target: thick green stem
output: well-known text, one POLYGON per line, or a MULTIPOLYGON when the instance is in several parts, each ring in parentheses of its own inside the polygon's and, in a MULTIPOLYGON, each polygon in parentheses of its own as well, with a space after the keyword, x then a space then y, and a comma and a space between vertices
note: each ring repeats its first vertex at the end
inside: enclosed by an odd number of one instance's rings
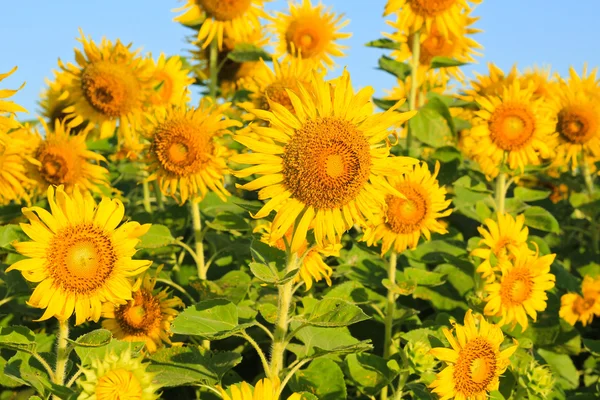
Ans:
POLYGON ((594 191, 594 186, 592 174, 591 174, 588 162, 586 162, 585 156, 582 155, 581 160, 581 164, 582 166, 581 170, 587 190, 590 196, 593 195, 594 191))
POLYGON ((156 199, 157 206, 159 210, 159 211, 163 211, 164 207, 163 196, 158 183, 157 181, 153 181, 153 187, 156 199))
MULTIPOLYGON (((293 294, 294 281, 291 280, 285 284, 278 286, 278 311, 274 334, 273 345, 270 365, 271 377, 278 377, 281 371, 284 367, 284 356, 286 345, 286 338, 289 326, 289 312, 293 294)), ((288 256, 288 264, 286 270, 288 272, 296 268, 298 260, 298 255, 294 253, 288 256)))
POLYGON ((197 265, 198 277, 202 280, 207 280, 207 271, 205 267, 204 259, 203 238, 200 210, 199 207, 199 203, 194 201, 190 201, 193 229, 195 245, 195 260, 197 265))
POLYGON ((400 374, 396 391, 394 398, 394 400, 401 400, 403 396, 403 390, 406 383, 410 374, 409 368, 409 364, 407 356, 404 349, 400 350, 400 355, 403 363, 402 370, 400 374))
MULTIPOLYGON (((395 285, 396 281, 397 260, 397 256, 396 252, 392 251, 388 266, 388 279, 390 282, 390 288, 387 293, 387 303, 385 311, 385 322, 384 345, 384 353, 383 355, 386 360, 394 353, 393 340, 392 341, 394 314, 395 312, 396 295, 391 288, 395 285)), ((380 400, 386 400, 388 397, 388 388, 387 386, 382 389, 380 396, 380 400)))
POLYGON ((209 53, 209 80, 210 78, 209 87, 209 95, 216 101, 217 97, 218 79, 218 44, 216 36, 210 44, 209 53))
MULTIPOLYGON (((68 320, 63 321, 59 321, 59 330, 57 336, 57 354, 56 365, 54 375, 54 383, 58 385, 64 385, 65 378, 66 366, 68 359, 68 341, 69 331, 68 320)), ((59 398, 55 396, 56 400, 59 398)))
MULTIPOLYGON (((409 96, 409 110, 417 110, 417 92, 419 87, 418 76, 418 71, 420 60, 420 32, 418 31, 414 33, 412 41, 411 77, 411 84, 409 96)), ((408 123, 407 124, 406 149, 406 154, 410 156, 410 150, 412 146, 412 132, 408 123)))
POLYGON ((144 180, 142 184, 143 186, 143 204, 145 211, 151 214, 152 214, 152 210, 151 206, 150 197, 149 185, 147 181, 144 180))
POLYGON ((504 214, 505 210, 505 202, 507 187, 506 180, 507 176, 506 173, 500 172, 496 178, 495 198, 496 206, 496 210, 498 214, 504 214))

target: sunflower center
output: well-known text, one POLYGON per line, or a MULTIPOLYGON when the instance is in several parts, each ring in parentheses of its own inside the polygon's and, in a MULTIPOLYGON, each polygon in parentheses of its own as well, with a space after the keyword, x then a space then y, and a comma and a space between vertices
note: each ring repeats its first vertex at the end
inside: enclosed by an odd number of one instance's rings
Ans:
POLYGON ((488 123, 492 141, 499 147, 506 151, 518 150, 531 141, 535 131, 535 118, 528 106, 517 104, 506 104, 499 105, 493 113, 488 123))
POLYGON ((118 369, 111 370, 98 379, 95 391, 96 397, 99 400, 137 400, 142 399, 143 391, 142 387, 140 383, 133 373, 124 369, 120 368, 118 369))
POLYGON ((582 107, 573 106, 560 111, 558 115, 557 130, 564 138, 573 143, 580 144, 588 142, 595 134, 598 130, 598 123, 599 123, 595 114, 586 108, 582 107))
POLYGON ((410 182, 403 182, 395 188, 405 196, 406 200, 396 196, 386 196, 387 212, 387 226, 394 232, 400 234, 412 233, 420 230, 422 221, 425 219, 429 206, 427 199, 422 192, 422 188, 415 184, 410 182))
MULTIPOLYGON (((439 56, 452 57, 454 50, 454 43, 448 38, 442 36, 434 25, 433 26, 432 31, 421 44, 421 49, 419 61, 421 65, 429 65, 434 57, 439 56)), ((410 50, 412 50, 413 35, 409 35, 408 40, 410 50)))
POLYGON ((81 83, 84 96, 91 106, 98 112, 108 117, 114 118, 122 116, 130 112, 138 106, 138 94, 140 90, 139 83, 136 78, 129 69, 122 65, 106 61, 99 61, 89 65, 83 70, 81 78, 81 83))
POLYGON ((501 284, 500 294, 503 304, 512 305, 520 305, 531 297, 534 282, 532 276, 527 268, 513 268, 504 278, 501 284))
POLYGON ((345 120, 334 117, 325 117, 306 122, 295 134, 286 146, 282 158, 284 182, 296 199, 310 206, 320 209, 329 209, 341 207, 356 198, 369 178, 371 163, 370 146, 363 134, 352 124, 345 120))
POLYGON ((178 119, 167 120, 156 128, 152 149, 163 169, 173 174, 180 176, 187 176, 196 173, 209 161, 214 148, 211 135, 204 131, 201 125, 190 120, 182 118, 178 119))
POLYGON ((167 103, 170 99, 173 93, 173 80, 168 74, 163 71, 158 72, 155 77, 157 82, 159 82, 155 89, 159 99, 163 101, 161 102, 167 103))
POLYGON ((252 0, 197 0, 200 7, 211 17, 219 21, 229 21, 242 16, 247 12, 251 5, 252 0))
POLYGON ((509 246, 515 243, 516 242, 512 239, 508 237, 503 237, 498 240, 498 241, 494 249, 493 250, 494 255, 499 259, 503 259, 507 258, 508 254, 508 246, 509 246))
POLYGON ((57 233, 50 243, 47 255, 48 262, 46 266, 49 274, 57 284, 61 286, 65 291, 72 293, 90 293, 103 285, 113 272, 117 257, 112 240, 102 229, 92 224, 80 224, 64 228, 57 233))
POLYGON ((300 51, 300 55, 304 58, 310 58, 321 54, 325 49, 328 44, 332 41, 333 33, 330 26, 321 19, 307 16, 307 17, 298 18, 291 22, 286 32, 286 41, 288 45, 288 52, 300 51))
POLYGON ((497 365, 497 357, 493 347, 488 340, 482 337, 478 337, 471 340, 463 347, 459 353, 458 360, 454 368, 454 375, 453 375, 456 391, 463 394, 468 398, 477 394, 485 390, 495 377, 497 365))
POLYGON ((594 306, 596 301, 595 298, 584 298, 580 296, 578 296, 573 304, 572 308, 575 313, 575 314, 580 315, 584 314, 590 311, 594 306))
POLYGON ((142 289, 133 294, 133 299, 126 304, 116 307, 115 312, 115 318, 120 328, 128 335, 146 335, 155 329, 159 328, 162 318, 161 308, 159 300, 154 297, 150 291, 142 289))
POLYGON ((261 100, 261 104, 260 108, 266 110, 270 109, 267 98, 272 101, 282 105, 291 112, 294 113, 294 108, 286 89, 289 89, 293 91, 296 90, 298 85, 296 79, 288 79, 286 80, 282 80, 272 83, 265 88, 264 92, 264 96, 261 100))
POLYGON ((40 163, 39 171, 41 176, 47 183, 57 185, 74 183, 81 165, 77 162, 72 149, 65 146, 56 146, 46 142, 39 147, 36 153, 36 158, 40 163))
POLYGON ((455 4, 457 0, 409 0, 410 7, 414 13, 420 16, 425 17, 434 17, 439 15, 443 13, 449 9, 455 4))

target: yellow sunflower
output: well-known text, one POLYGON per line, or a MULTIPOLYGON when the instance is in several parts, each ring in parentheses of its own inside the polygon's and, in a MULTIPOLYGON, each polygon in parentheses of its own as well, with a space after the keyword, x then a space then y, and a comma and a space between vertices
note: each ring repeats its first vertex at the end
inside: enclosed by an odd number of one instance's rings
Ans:
POLYGON ((545 310, 547 297, 546 292, 555 286, 555 276, 549 272, 556 255, 552 254, 540 257, 536 254, 532 254, 527 248, 517 252, 514 262, 507 262, 500 265, 502 274, 499 282, 487 283, 484 288, 487 295, 484 299, 487 303, 484 309, 484 314, 491 316, 501 316, 500 325, 512 324, 513 329, 518 322, 524 332, 528 326, 527 314, 536 322, 537 312, 545 310))
POLYGON ((475 101, 475 97, 486 96, 501 96, 503 93, 505 88, 511 85, 518 78, 518 72, 516 66, 513 66, 507 74, 499 68, 494 63, 488 63, 488 74, 480 74, 475 71, 475 79, 470 80, 467 87, 463 89, 463 93, 460 97, 467 101, 475 101))
MULTIPOLYGON (((420 107, 427 103, 427 94, 430 92, 442 95, 452 88, 448 84, 449 78, 441 73, 437 70, 429 70, 423 67, 418 67, 417 78, 419 84, 416 95, 416 104, 420 107)), ((409 97, 412 84, 412 77, 408 76, 404 80, 398 79, 396 85, 390 90, 383 89, 386 94, 385 99, 390 100, 397 100, 407 98, 409 97)))
POLYGON ((330 68, 334 66, 333 57, 344 57, 343 50, 348 47, 337 44, 337 40, 350 38, 352 34, 338 32, 348 24, 349 20, 342 21, 343 14, 337 15, 330 9, 326 9, 323 4, 312 5, 311 0, 302 0, 302 3, 289 3, 289 15, 278 11, 269 19, 273 22, 268 27, 277 38, 276 49, 276 57, 284 55, 286 60, 292 58, 302 58, 314 66, 324 66, 330 68))
POLYGON ((534 88, 534 98, 539 97, 548 100, 551 96, 553 89, 557 83, 551 76, 551 70, 549 66, 545 67, 539 67, 527 68, 518 78, 521 82, 522 87, 527 87, 532 81, 534 88))
POLYGON ((291 246, 292 251, 297 251, 305 242, 308 229, 313 228, 316 242, 321 247, 339 242, 342 234, 356 223, 364 225, 382 205, 387 194, 401 195, 383 178, 407 171, 419 161, 408 157, 389 157, 389 148, 382 143, 390 134, 389 128, 398 126, 413 116, 414 112, 402 113, 395 111, 400 102, 386 112, 374 114, 371 99, 374 90, 369 86, 356 93, 353 90, 348 72, 344 71, 342 77, 326 82, 321 75, 314 73, 310 89, 299 87, 299 96, 288 90, 288 94, 294 109, 294 114, 280 104, 270 101, 270 111, 254 109, 250 111, 259 118, 270 122, 271 128, 259 127, 257 133, 236 135, 234 139, 252 151, 232 157, 232 162, 255 165, 233 173, 241 179, 255 174, 264 175, 239 187, 246 190, 259 190, 259 199, 270 199, 253 218, 265 218, 272 210, 276 211, 270 234, 270 241, 274 242, 284 236, 291 226, 295 226, 291 246))
POLYGON ((570 293, 566 294, 561 297, 561 307, 559 313, 560 317, 566 321, 571 325, 575 325, 578 320, 585 326, 593 321, 594 316, 600 316, 600 278, 595 279, 589 276, 585 276, 582 285, 582 292, 583 296, 575 293, 570 293))
POLYGON ((149 181, 157 180, 163 194, 173 197, 183 203, 189 198, 195 201, 201 200, 210 189, 225 200, 229 193, 224 186, 224 176, 227 172, 226 159, 230 154, 230 150, 218 142, 218 138, 228 131, 228 128, 241 125, 238 121, 228 119, 223 115, 230 107, 230 103, 215 106, 206 98, 198 108, 186 109, 182 107, 160 108, 148 117, 149 121, 146 131, 149 142, 147 149, 149 156, 149 181))
POLYGON ((27 147, 30 143, 26 138, 19 137, 18 131, 13 131, 9 134, 5 133, 0 129, 0 205, 4 205, 12 201, 19 201, 24 200, 29 201, 29 194, 30 188, 36 183, 28 175, 29 161, 27 147))
MULTIPOLYGON (((11 97, 21 89, 25 84, 23 83, 17 90, 4 89, 0 89, 0 131, 7 131, 10 129, 19 127, 21 125, 14 118, 16 112, 27 112, 27 110, 12 101, 4 100, 11 97), (4 115, 8 113, 8 117, 4 115)), ((13 69, 6 73, 0 73, 0 82, 14 73, 17 69, 16 65, 13 69)))
MULTIPOLYGON (((178 313, 175 309, 184 306, 183 302, 177 297, 171 297, 167 290, 155 290, 156 278, 147 273, 143 277, 141 288, 133 293, 133 299, 122 305, 115 305, 111 303, 103 303, 102 317, 107 319, 102 321, 103 328, 110 330, 116 339, 137 342, 145 342, 146 349, 151 353, 163 346, 163 342, 170 345, 170 330, 171 322, 178 313)), ((156 276, 161 271, 157 270, 156 276)))
POLYGON ((198 32, 197 40, 201 43, 202 48, 206 48, 216 38, 219 50, 223 48, 224 37, 229 37, 235 40, 241 39, 260 27, 260 22, 259 18, 265 18, 264 3, 270 0, 187 0, 186 5, 174 11, 179 11, 186 10, 185 13, 173 19, 185 25, 202 24, 198 32))
POLYGON ((473 157, 479 164, 485 174, 489 177, 494 177, 498 174, 502 161, 512 169, 523 172, 526 165, 538 165, 553 154, 555 137, 554 132, 554 122, 542 99, 533 99, 534 86, 530 85, 526 88, 521 87, 519 81, 515 82, 504 89, 502 96, 479 97, 475 99, 482 109, 476 113, 470 133, 476 142, 476 146, 472 150, 473 157))
POLYGON ((595 70, 588 76, 584 75, 580 76, 571 67, 569 79, 562 81, 553 88, 550 102, 553 113, 557 120, 555 128, 558 133, 557 161, 560 160, 564 164, 578 165, 578 158, 583 154, 595 157, 600 157, 600 88, 595 77, 595 70))
POLYGON ((69 128, 61 122, 56 121, 52 130, 45 121, 41 120, 44 131, 43 139, 39 138, 39 143, 33 155, 31 175, 37 182, 37 190, 42 193, 46 192, 50 185, 63 185, 65 192, 72 193, 75 187, 97 193, 101 193, 100 187, 109 188, 108 170, 98 164, 107 161, 103 156, 87 149, 86 140, 89 129, 85 129, 82 133, 72 135, 69 128))
POLYGON ((118 122, 121 126, 134 123, 142 111, 144 106, 152 92, 151 78, 152 74, 152 62, 139 56, 139 51, 132 52, 129 45, 124 45, 118 40, 113 44, 110 40, 103 39, 99 46, 84 36, 82 31, 80 40, 83 46, 83 53, 75 48, 76 65, 70 63, 65 66, 59 59, 59 67, 69 75, 64 88, 69 94, 67 100, 73 104, 63 110, 69 120, 69 127, 75 127, 87 122, 100 129, 100 138, 105 138, 113 136, 118 122))
POLYGON ((149 363, 142 363, 141 357, 133 357, 130 350, 126 350, 118 355, 113 353, 101 359, 93 359, 90 367, 82 369, 84 375, 76 381, 82 391, 77 400, 122 400, 126 399, 145 400, 154 400, 159 398, 160 394, 156 393, 160 386, 153 383, 154 374, 145 371, 149 363))
MULTIPOLYGON (((223 400, 279 400, 280 396, 280 383, 278 379, 264 378, 257 382, 256 386, 253 388, 246 382, 229 386, 227 391, 219 386, 218 389, 223 400)), ((286 399, 289 400, 300 400, 303 396, 299 393, 294 393, 286 399)))
MULTIPOLYGON (((477 228, 482 238, 479 243, 479 247, 471 252, 472 256, 477 257, 483 260, 476 271, 481 274, 482 278, 491 283, 496 280, 496 272, 501 272, 500 266, 507 262, 513 262, 517 254, 528 251, 528 247, 527 242, 529 233, 528 228, 524 226, 525 216, 521 214, 514 218, 509 214, 497 214, 497 222, 489 218, 484 221, 485 227, 481 226, 477 228)), ((529 250, 532 255, 533 251, 529 250)))
POLYGON ((11 265, 6 271, 19 270, 25 279, 38 284, 28 302, 32 307, 46 309, 40 320, 45 320, 54 316, 60 320, 67 320, 72 314, 76 313, 76 325, 89 320, 98 321, 101 313, 101 304, 106 301, 122 305, 132 298, 133 285, 129 278, 141 273, 150 266, 151 261, 132 259, 139 239, 149 228, 150 224, 142 225, 136 222, 127 222, 119 226, 124 216, 124 206, 120 200, 104 198, 97 206, 89 194, 75 190, 69 196, 61 185, 56 189, 49 185, 47 195, 51 212, 39 207, 23 208, 23 212, 30 224, 21 223, 21 228, 33 241, 12 243, 16 250, 27 258, 11 265))
POLYGON ((183 68, 183 62, 179 56, 172 56, 167 59, 165 55, 161 53, 155 65, 152 80, 154 91, 149 99, 152 106, 158 106, 179 105, 190 100, 190 94, 188 86, 192 84, 194 80, 188 76, 190 71, 183 68))
POLYGON ((402 197, 391 194, 386 195, 385 206, 378 222, 373 226, 365 229, 364 239, 369 246, 382 239, 381 251, 384 255, 390 248, 399 253, 409 248, 415 249, 422 235, 429 241, 432 232, 443 234, 447 233, 447 229, 437 220, 449 215, 452 211, 446 208, 450 205, 451 200, 446 200, 446 191, 444 187, 440 187, 436 178, 439 171, 439 163, 436 163, 435 170, 432 175, 425 163, 421 163, 412 170, 401 176, 388 178, 390 185, 394 187, 402 197))
POLYGON ((399 18, 396 23, 398 31, 413 32, 420 30, 425 27, 426 32, 431 32, 434 24, 441 34, 447 38, 452 32, 456 35, 461 35, 461 18, 470 12, 472 5, 469 3, 478 4, 483 0, 388 0, 385 7, 384 16, 388 15, 395 12, 399 18))
POLYGON ((441 400, 459 399, 486 400, 490 392, 499 389, 499 378, 510 364, 510 357, 518 347, 517 343, 500 351, 500 347, 504 340, 504 336, 499 326, 489 323, 480 315, 473 317, 472 311, 468 310, 465 316, 464 325, 454 324, 455 337, 452 332, 444 327, 443 332, 452 348, 432 348, 431 353, 437 358, 447 363, 446 367, 437 375, 436 379, 430 386, 441 400))

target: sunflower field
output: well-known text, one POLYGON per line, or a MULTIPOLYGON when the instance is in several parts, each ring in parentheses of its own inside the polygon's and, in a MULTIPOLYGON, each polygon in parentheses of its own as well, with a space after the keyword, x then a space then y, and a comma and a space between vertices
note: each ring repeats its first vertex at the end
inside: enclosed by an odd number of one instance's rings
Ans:
MULTIPOLYGON (((365 44, 373 49, 372 65, 398 81, 382 98, 370 87, 354 87, 348 70, 330 71, 342 62, 350 32, 343 11, 309 0, 291 0, 284 12, 268 13, 263 0, 189 0, 173 13, 174 22, 189 27, 188 50, 180 55, 153 57, 116 38, 88 37, 84 26, 75 41, 74 62, 59 61, 39 101, 40 117, 24 119, 25 109, 10 99, 18 90, 0 83, 0 399, 137 400, 169 399, 244 400, 553 399, 600 400, 600 80, 596 69, 579 65, 563 77, 547 68, 502 70, 490 63, 487 72, 467 79, 462 67, 482 55, 474 9, 482 0, 388 0, 380 12, 393 31, 365 44)), ((0 72, 0 82, 11 75, 20 79, 17 68, 0 72)))

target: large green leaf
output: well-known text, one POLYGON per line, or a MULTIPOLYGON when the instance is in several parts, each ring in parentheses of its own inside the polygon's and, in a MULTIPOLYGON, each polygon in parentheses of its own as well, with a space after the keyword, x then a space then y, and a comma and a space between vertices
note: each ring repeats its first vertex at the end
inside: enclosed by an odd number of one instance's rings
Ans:
POLYGON ((543 349, 538 350, 539 355, 543 358, 550 367, 554 375, 557 379, 557 384, 564 389, 576 389, 579 385, 579 375, 577 369, 573 363, 572 359, 568 355, 555 353, 551 351, 543 349))
POLYGON ((393 59, 387 56, 382 56, 379 60, 379 69, 383 70, 389 73, 402 80, 404 80, 411 72, 411 68, 409 64, 400 62, 393 59))
POLYGON ((137 342, 123 341, 114 339, 108 344, 102 345, 105 339, 104 334, 98 330, 85 335, 80 336, 76 341, 80 344, 73 349, 80 359, 82 365, 88 365, 95 359, 104 360, 109 354, 114 354, 118 355, 125 351, 129 351, 134 355, 138 354, 144 347, 145 343, 143 342, 137 342))
POLYGON ((560 227, 558 222, 554 216, 548 211, 541 207, 533 206, 526 209, 524 213, 525 217, 525 224, 530 227, 547 232, 560 233, 560 227))
POLYGON ((454 59, 447 57, 440 56, 436 56, 432 58, 431 63, 431 68, 434 69, 440 68, 457 67, 465 65, 467 63, 454 59))
POLYGON ((391 383, 400 372, 400 368, 398 364, 395 360, 386 360, 379 356, 372 354, 362 353, 360 354, 351 354, 346 357, 345 362, 345 366, 348 378, 364 393, 369 396, 374 396, 381 391, 381 389, 391 383))
POLYGON ((97 329, 78 337, 76 341, 70 340, 69 341, 72 345, 76 347, 88 347, 92 348, 105 346, 109 344, 112 340, 112 336, 111 332, 105 329, 97 329))
POLYGON ((323 327, 340 327, 347 326, 370 318, 363 312, 361 308, 353 304, 340 299, 330 298, 325 298, 317 303, 308 317, 304 318, 300 317, 295 319, 309 325, 323 327))
POLYGON ((290 388, 295 392, 299 392, 304 391, 312 393, 320 400, 342 400, 347 398, 347 394, 344 379, 344 375, 340 367, 333 360, 325 358, 321 358, 311 362, 307 368, 297 372, 290 381, 290 388))
POLYGON ((0 347, 4 347, 10 349, 24 351, 30 353, 34 352, 36 348, 35 336, 31 330, 23 326, 15 326, 11 327, 0 327, 0 347))
POLYGON ((532 189, 520 186, 515 188, 514 193, 515 196, 525 202, 532 202, 542 200, 547 198, 551 193, 551 191, 544 190, 540 190, 532 189))
POLYGON ((158 248, 170 245, 174 243, 175 239, 172 235, 168 227, 158 224, 153 224, 150 228, 147 233, 140 238, 141 240, 137 247, 144 248, 158 248))
POLYGON ((439 107, 444 103, 438 102, 433 105, 427 104, 419 110, 417 114, 409 120, 409 125, 414 137, 420 141, 434 148, 442 147, 448 144, 452 139, 452 130, 444 116, 440 114, 439 107))
POLYGON ((400 49, 402 44, 400 43, 387 38, 381 38, 367 43, 366 42, 365 46, 370 47, 388 49, 400 49))
POLYGON ((13 224, 6 225, 0 226, 0 247, 1 249, 13 252, 15 251, 11 244, 14 241, 25 241, 29 240, 28 236, 23 232, 19 225, 13 224))
POLYGON ((262 59, 266 61, 270 61, 272 57, 271 55, 261 48, 253 44, 247 43, 239 43, 235 45, 233 50, 228 54, 228 58, 231 60, 239 63, 246 62, 258 61, 262 59))

